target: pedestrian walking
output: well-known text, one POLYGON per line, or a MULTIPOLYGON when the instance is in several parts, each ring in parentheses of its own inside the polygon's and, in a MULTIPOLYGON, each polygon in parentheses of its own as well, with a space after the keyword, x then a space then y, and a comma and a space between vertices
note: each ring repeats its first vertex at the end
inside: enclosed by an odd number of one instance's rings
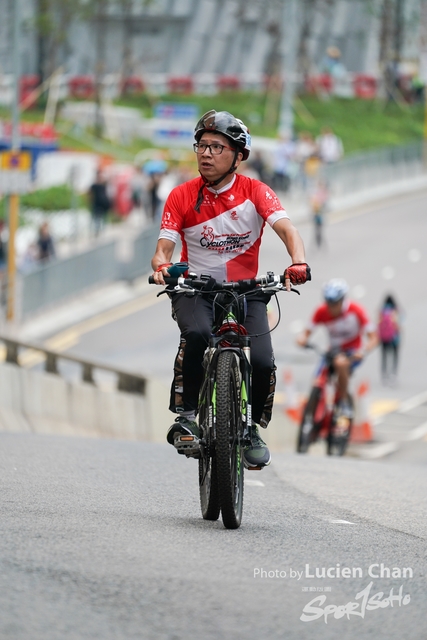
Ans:
POLYGON ((273 156, 273 180, 272 187, 277 191, 287 192, 290 188, 291 182, 292 165, 295 157, 295 144, 289 135, 282 135, 278 141, 273 156))
POLYGON ((401 313, 395 299, 392 295, 387 295, 380 310, 378 322, 378 333, 381 346, 381 372, 383 383, 395 383, 397 377, 398 361, 401 333, 401 313))
POLYGON ((43 222, 39 228, 39 232, 37 242, 37 258, 40 263, 45 264, 51 259, 55 257, 55 249, 52 237, 50 233, 48 222, 43 222))
POLYGON ((329 196, 329 190, 326 181, 320 179, 316 184, 309 198, 314 230, 315 244, 319 249, 324 243, 324 235, 323 231, 324 227, 324 219, 327 208, 329 196))
POLYGON ((330 127, 324 127, 316 140, 318 151, 321 161, 327 164, 331 164, 337 162, 343 157, 344 151, 342 140, 336 135, 330 127))
POLYGON ((309 185, 309 181, 315 176, 318 170, 320 162, 317 152, 317 147, 312 135, 307 130, 299 133, 295 146, 294 158, 298 166, 298 170, 297 179, 303 191, 306 192, 309 185))
POLYGON ((105 225, 108 212, 110 210, 111 204, 110 198, 108 194, 107 184, 105 179, 101 170, 97 170, 96 177, 94 182, 90 188, 88 194, 92 219, 93 231, 96 238, 99 235, 105 225))

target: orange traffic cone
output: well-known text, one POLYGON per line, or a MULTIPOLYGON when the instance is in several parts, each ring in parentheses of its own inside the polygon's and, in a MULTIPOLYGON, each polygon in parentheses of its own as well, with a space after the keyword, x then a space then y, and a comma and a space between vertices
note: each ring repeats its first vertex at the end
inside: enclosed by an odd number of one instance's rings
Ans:
POLYGON ((369 415, 368 406, 368 400, 367 395, 369 391, 369 383, 363 380, 360 384, 356 392, 355 403, 355 417, 353 423, 350 440, 355 443, 370 442, 373 440, 373 433, 372 422, 369 415))
POLYGON ((286 414, 293 422, 300 423, 302 416, 303 407, 304 403, 299 400, 296 388, 293 379, 292 371, 289 369, 284 371, 284 379, 285 397, 286 397, 284 410, 286 414))

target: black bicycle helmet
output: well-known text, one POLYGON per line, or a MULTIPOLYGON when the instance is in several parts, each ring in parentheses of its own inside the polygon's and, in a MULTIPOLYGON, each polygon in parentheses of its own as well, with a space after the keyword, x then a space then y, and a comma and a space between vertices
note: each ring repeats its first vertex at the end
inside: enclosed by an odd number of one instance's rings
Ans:
POLYGON ((251 137, 248 129, 244 123, 239 119, 234 117, 231 113, 224 111, 217 112, 214 110, 210 110, 201 117, 195 128, 194 136, 198 143, 203 133, 213 131, 220 133, 230 139, 238 148, 243 155, 243 160, 247 160, 249 156, 251 148, 251 137))

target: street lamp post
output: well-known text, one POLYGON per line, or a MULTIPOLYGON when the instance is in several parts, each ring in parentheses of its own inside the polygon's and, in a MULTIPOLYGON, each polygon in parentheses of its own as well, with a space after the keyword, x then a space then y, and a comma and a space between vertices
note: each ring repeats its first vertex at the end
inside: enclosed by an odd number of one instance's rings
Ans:
POLYGON ((296 88, 296 77, 297 57, 299 42, 301 25, 300 14, 301 9, 298 0, 283 0, 282 21, 282 88, 281 106, 279 120, 279 135, 287 135, 292 136, 294 125, 294 116, 293 105, 296 88))
MULTIPOLYGON (((15 239, 18 222, 19 212, 19 197, 17 193, 11 193, 9 201, 9 226, 7 273, 7 302, 6 317, 7 321, 13 321, 15 316, 16 278, 16 268, 15 239)), ((13 5, 13 88, 12 115, 12 130, 11 151, 19 151, 20 147, 19 114, 19 89, 20 67, 20 52, 19 48, 20 38, 20 0, 14 0, 13 5)))
POLYGON ((424 168, 427 172, 427 0, 423 0, 421 4, 420 19, 420 59, 419 63, 420 67, 419 72, 419 77, 424 84, 424 118, 423 141, 423 160, 424 168))

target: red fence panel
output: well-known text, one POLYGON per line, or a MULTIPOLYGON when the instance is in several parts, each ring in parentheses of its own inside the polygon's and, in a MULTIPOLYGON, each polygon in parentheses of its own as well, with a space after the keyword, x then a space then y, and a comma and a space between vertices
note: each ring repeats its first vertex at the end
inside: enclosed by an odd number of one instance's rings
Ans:
POLYGON ((217 87, 219 91, 236 90, 240 90, 240 81, 238 77, 233 75, 220 75, 217 80, 217 87))
POLYGON ((84 75, 82 76, 78 76, 72 77, 69 81, 69 92, 71 97, 81 99, 88 99, 92 98, 95 94, 95 79, 91 76, 84 75))
POLYGON ((184 76, 180 77, 170 77, 168 81, 168 89, 170 93, 183 94, 189 94, 193 93, 193 78, 190 76, 184 76))
POLYGON ((372 99, 376 97, 377 91, 377 79, 373 76, 365 74, 357 74, 354 76, 353 83, 355 96, 364 99, 372 99))
POLYGON ((124 78, 122 88, 123 93, 127 95, 135 95, 143 93, 145 91, 145 87, 144 83, 140 77, 136 76, 131 76, 124 78))

